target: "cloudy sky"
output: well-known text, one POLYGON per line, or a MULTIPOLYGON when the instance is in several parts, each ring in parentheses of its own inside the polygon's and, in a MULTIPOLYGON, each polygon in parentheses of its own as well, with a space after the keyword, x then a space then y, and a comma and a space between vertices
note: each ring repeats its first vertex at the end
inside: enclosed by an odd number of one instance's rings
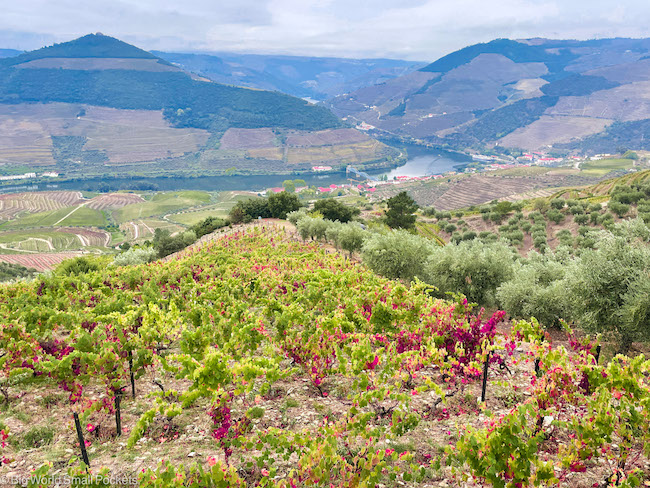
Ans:
POLYGON ((172 51, 228 51, 350 57, 388 57, 430 61, 464 46, 501 37, 516 38, 542 37, 584 39, 607 37, 647 37, 650 23, 650 6, 646 0, 440 0, 97 0, 3 0, 0 18, 0 47, 28 50, 71 39, 92 32, 101 32, 135 44, 142 48, 172 51))

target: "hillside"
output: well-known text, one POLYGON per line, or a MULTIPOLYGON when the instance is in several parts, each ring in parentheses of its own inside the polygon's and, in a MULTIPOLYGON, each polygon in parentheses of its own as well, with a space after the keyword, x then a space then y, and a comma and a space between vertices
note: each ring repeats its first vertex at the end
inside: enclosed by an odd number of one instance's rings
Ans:
POLYGON ((464 148, 498 144, 505 147, 532 150, 553 147, 560 150, 573 150, 590 153, 615 152, 621 143, 630 148, 645 148, 646 131, 643 123, 650 118, 650 105, 647 98, 647 88, 650 83, 650 39, 617 39, 570 41, 542 39, 513 40, 503 39, 467 47, 443 57, 417 71, 376 86, 364 88, 330 100, 327 105, 338 115, 369 124, 390 133, 457 148, 464 148), (639 129, 625 139, 615 135, 617 124, 630 124, 639 129))
POLYGON ((202 248, 168 261, 133 267, 98 266, 102 262, 77 261, 47 277, 0 288, 0 310, 8 319, 0 334, 5 380, 3 393, 9 407, 0 412, 1 456, 9 476, 62 475, 58 469, 80 478, 79 484, 116 472, 144 487, 220 486, 288 488, 292 486, 354 486, 463 487, 471 480, 492 486, 519 486, 544 474, 555 486, 590 486, 594 479, 609 479, 626 469, 623 480, 643 478, 649 437, 647 360, 620 356, 607 363, 594 342, 557 332, 554 342, 534 321, 509 324, 502 311, 484 315, 460 296, 451 301, 432 298, 430 287, 385 279, 341 255, 328 253, 315 243, 298 243, 284 228, 265 222, 258 226, 229 233, 202 248))
POLYGON ((501 238, 516 248, 521 255, 526 256, 533 250, 540 252, 565 245, 578 250, 593 247, 595 241, 589 234, 594 231, 611 229, 616 223, 638 217, 650 224, 650 202, 647 194, 640 191, 650 176, 650 171, 646 170, 620 177, 606 179, 594 185, 540 190, 511 196, 480 205, 467 206, 463 211, 450 212, 445 209, 435 212, 426 209, 417 230, 426 237, 435 236, 445 242, 460 242, 467 240, 479 239, 489 242, 501 238))
POLYGON ((353 59, 225 53, 205 54, 171 53, 152 51, 155 55, 186 70, 200 75, 217 82, 267 90, 278 91, 299 97, 308 97, 315 100, 323 100, 356 90, 363 87, 375 85, 405 74, 420 67, 422 63, 388 59, 353 59))
POLYGON ((20 51, 12 49, 0 49, 0 58, 4 58, 16 56, 22 53, 22 51, 20 51))
MULTIPOLYGON (((4 129, 0 137, 0 161, 12 166, 45 168, 76 177, 110 174, 221 174, 227 169, 247 173, 285 172, 310 169, 310 164, 294 164, 286 159, 283 141, 290 135, 305 135, 341 129, 341 122, 327 109, 281 93, 229 86, 200 79, 143 50, 102 34, 92 34, 75 40, 0 60, 0 124, 4 129), (258 156, 249 154, 246 136, 236 150, 220 150, 220 139, 230 129, 247 131, 266 130, 276 135, 271 145, 278 149, 274 154, 258 156)), ((308 160, 336 165, 383 160, 392 151, 363 134, 357 152, 346 147, 337 152, 335 143, 326 145, 331 151, 326 155, 308 160)), ((316 153, 323 153, 323 144, 316 144, 316 153)), ((303 149, 311 154, 312 144, 306 144, 303 149)))

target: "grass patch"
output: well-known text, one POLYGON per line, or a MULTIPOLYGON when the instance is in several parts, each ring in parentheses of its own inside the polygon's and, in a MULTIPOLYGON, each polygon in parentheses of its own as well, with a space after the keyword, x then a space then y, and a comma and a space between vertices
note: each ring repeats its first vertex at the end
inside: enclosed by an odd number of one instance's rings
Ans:
POLYGON ((182 225, 191 226, 209 217, 215 217, 224 218, 227 216, 232 204, 229 208, 219 205, 215 205, 202 210, 180 213, 169 215, 168 220, 182 225))
POLYGON ((204 205, 210 202, 211 198, 210 194, 206 192, 194 191, 183 191, 181 192, 159 193, 154 195, 150 200, 140 203, 128 205, 114 212, 113 215, 116 221, 120 223, 148 217, 166 215, 164 214, 173 213, 183 209, 204 205))
POLYGON ((8 222, 1 228, 4 230, 13 230, 40 227, 67 226, 74 226, 101 227, 106 225, 107 221, 106 217, 102 211, 91 209, 84 206, 74 210, 74 206, 56 210, 25 215, 8 222))
POLYGON ((168 220, 186 226, 191 226, 209 217, 213 217, 226 218, 232 207, 239 201, 254 198, 252 195, 233 194, 233 192, 221 192, 213 203, 197 210, 190 211, 173 214, 168 216, 168 220))
MULTIPOLYGON (((550 168, 538 166, 531 166, 529 167, 512 168, 501 170, 496 171, 493 173, 502 176, 535 176, 545 174, 549 172, 550 168)), ((554 170, 557 168, 553 168, 554 170)))
POLYGON ((285 403, 286 407, 289 408, 295 408, 299 406, 299 402, 296 399, 292 398, 286 398, 285 403))
POLYGON ((580 168, 583 173, 588 175, 601 176, 613 171, 620 170, 627 170, 632 168, 634 161, 630 159, 600 159, 602 160, 590 161, 581 164, 580 168))
POLYGON ((24 448, 38 448, 52 443, 55 431, 54 427, 50 426, 39 426, 37 427, 33 427, 23 434, 20 438, 20 446, 24 448))

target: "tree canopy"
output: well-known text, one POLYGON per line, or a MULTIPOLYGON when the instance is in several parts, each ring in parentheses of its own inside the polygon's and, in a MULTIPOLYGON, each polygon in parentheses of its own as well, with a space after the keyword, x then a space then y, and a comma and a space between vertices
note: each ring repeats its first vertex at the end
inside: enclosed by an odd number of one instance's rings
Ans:
POLYGON ((348 206, 333 198, 321 199, 314 204, 314 209, 322 214, 324 218, 333 221, 338 221, 342 223, 347 223, 360 213, 359 209, 348 206))
POLYGON ((404 191, 387 200, 388 210, 386 213, 386 223, 391 229, 400 228, 407 229, 411 228, 415 225, 416 217, 414 213, 418 208, 417 203, 404 191))

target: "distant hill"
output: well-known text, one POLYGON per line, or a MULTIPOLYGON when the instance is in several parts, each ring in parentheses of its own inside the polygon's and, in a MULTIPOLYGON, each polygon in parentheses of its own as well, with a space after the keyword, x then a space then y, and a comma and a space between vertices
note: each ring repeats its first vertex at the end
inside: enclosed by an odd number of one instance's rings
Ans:
POLYGON ((0 58, 4 58, 16 56, 22 53, 22 51, 15 50, 11 49, 0 49, 0 58))
POLYGON ((9 166, 32 166, 55 168, 69 176, 142 173, 151 174, 218 174, 225 171, 251 173, 286 172, 309 169, 311 164, 341 165, 380 162, 393 152, 386 147, 353 129, 346 129, 328 109, 282 93, 244 88, 211 82, 193 75, 150 53, 111 37, 100 34, 91 34, 75 40, 0 60, 0 124, 4 129, 0 136, 0 161, 9 166), (286 147, 285 141, 293 135, 321 134, 337 130, 337 137, 314 136, 314 141, 333 140, 327 144, 306 142, 300 149, 286 147), (236 148, 227 150, 221 148, 221 138, 230 130, 239 130, 236 148), (260 132, 273 135, 261 147, 256 138, 260 132))
POLYGON ((423 63, 386 59, 350 59, 227 53, 201 54, 169 53, 154 51, 154 54, 184 69, 195 73, 217 82, 262 89, 280 91, 297 97, 308 97, 315 100, 323 100, 367 86, 375 85, 405 74, 421 67, 423 63))
POLYGON ((650 134, 641 129, 650 126, 640 121, 650 120, 650 39, 626 39, 618 38, 585 41, 536 39, 518 40, 500 39, 467 47, 443 57, 419 70, 374 86, 366 87, 330 100, 327 104, 337 115, 366 123, 394 134, 458 148, 481 147, 497 144, 503 146, 530 150, 553 147, 559 150, 591 150, 582 141, 597 141, 596 153, 607 148, 614 153, 623 139, 626 146, 644 148, 650 134), (625 138, 619 124, 631 124, 635 135, 625 138))
POLYGON ((316 130, 339 127, 339 121, 328 111, 295 98, 265 91, 253 90, 194 80, 187 73, 152 54, 113 38, 99 34, 91 34, 73 41, 44 48, 0 61, 0 103, 37 102, 54 102, 79 103, 124 109, 162 110, 175 114, 173 120, 175 126, 209 129, 215 124, 221 128, 236 127, 253 128, 275 126, 307 130, 316 130), (179 109, 183 111, 183 115, 176 115, 179 109))

